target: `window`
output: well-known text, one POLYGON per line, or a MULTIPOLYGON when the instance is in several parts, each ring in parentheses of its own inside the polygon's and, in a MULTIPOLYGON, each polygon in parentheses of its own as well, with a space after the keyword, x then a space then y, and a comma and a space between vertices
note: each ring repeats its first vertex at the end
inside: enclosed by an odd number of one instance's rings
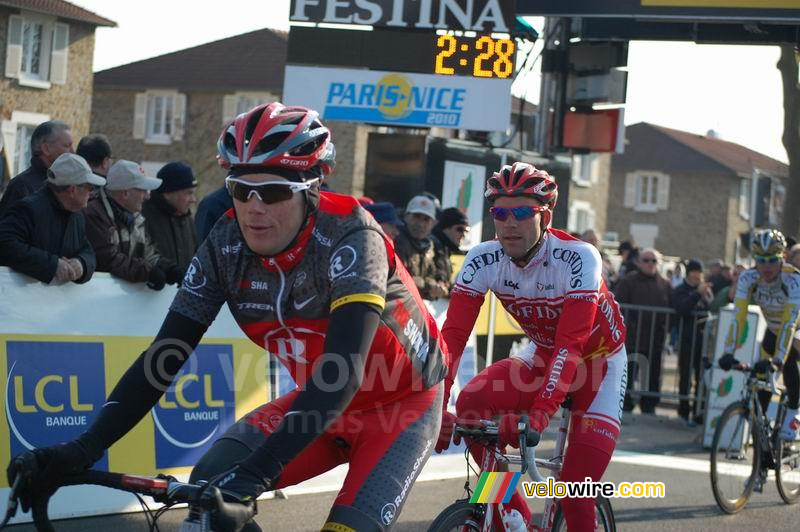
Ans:
POLYGON ((598 154, 583 154, 572 156, 572 179, 578 186, 589 186, 598 181, 599 164, 600 160, 598 154))
POLYGON ((653 224, 631 223, 629 227, 629 232, 632 238, 641 248, 648 247, 656 248, 656 241, 659 231, 658 225, 653 224))
POLYGON ((11 120, 0 120, 0 134, 2 138, 1 143, 4 147, 6 161, 10 175, 14 176, 28 167, 31 159, 30 146, 30 139, 35 128, 38 124, 50 120, 50 115, 15 110, 11 114, 11 120))
POLYGON ((632 208, 638 212, 655 212, 668 209, 669 199, 670 176, 661 172, 655 171, 642 170, 629 173, 626 176, 625 184, 624 205, 632 208))
POLYGON ((15 157, 14 155, 16 173, 18 173, 29 166, 31 157, 30 143, 32 134, 36 126, 30 125, 18 125, 16 136, 15 157))
POLYGON ((146 144, 155 144, 168 145, 175 141, 183 139, 184 129, 184 118, 186 110, 186 95, 173 91, 149 91, 135 95, 133 134, 134 139, 143 139, 146 144))
POLYGON ((594 229, 595 216, 595 212, 590 203, 584 201, 572 200, 569 207, 567 228, 569 232, 582 233, 589 229, 594 229))
POLYGON ((47 89, 51 83, 66 84, 69 41, 69 25, 57 22, 55 18, 24 11, 22 15, 10 15, 8 21, 5 72, 6 77, 18 79, 20 85, 47 89))
POLYGON ((739 195, 739 213, 740 217, 746 220, 750 219, 751 200, 752 184, 752 180, 748 178, 743 178, 740 180, 739 195))

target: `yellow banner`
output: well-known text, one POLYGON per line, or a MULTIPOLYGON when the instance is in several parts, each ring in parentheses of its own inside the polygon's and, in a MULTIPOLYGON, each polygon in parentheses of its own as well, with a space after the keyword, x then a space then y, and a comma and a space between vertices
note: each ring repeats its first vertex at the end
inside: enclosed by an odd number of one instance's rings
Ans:
POLYGON ((736 9, 751 8, 786 9, 800 8, 800 0, 641 0, 641 6, 658 7, 684 7, 707 8, 711 7, 720 8, 732 8, 736 9))

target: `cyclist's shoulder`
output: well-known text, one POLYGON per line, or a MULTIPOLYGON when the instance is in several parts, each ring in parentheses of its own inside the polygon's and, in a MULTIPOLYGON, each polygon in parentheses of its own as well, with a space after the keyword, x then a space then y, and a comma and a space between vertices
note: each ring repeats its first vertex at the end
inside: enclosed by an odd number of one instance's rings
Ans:
POLYGON ((800 297, 800 271, 791 264, 784 263, 781 269, 780 276, 781 274, 781 280, 791 293, 800 297))
POLYGON ((327 247, 334 246, 342 239, 351 235, 368 235, 377 231, 381 236, 380 226, 368 211, 362 208, 355 197, 324 191, 321 195, 317 218, 312 234, 316 241, 327 247), (360 233, 360 230, 368 230, 360 233))
POLYGON ((738 286, 748 286, 761 280, 761 276, 755 267, 742 271, 739 277, 738 286))
POLYGON ((505 255, 501 244, 496 238, 478 243, 468 251, 464 259, 464 266, 471 263, 476 266, 484 267, 499 264, 501 260, 505 255))
POLYGON ((548 253, 553 260, 554 265, 571 270, 587 267, 600 266, 602 262, 599 251, 592 245, 576 238, 566 232, 556 229, 548 229, 549 234, 547 241, 548 253))

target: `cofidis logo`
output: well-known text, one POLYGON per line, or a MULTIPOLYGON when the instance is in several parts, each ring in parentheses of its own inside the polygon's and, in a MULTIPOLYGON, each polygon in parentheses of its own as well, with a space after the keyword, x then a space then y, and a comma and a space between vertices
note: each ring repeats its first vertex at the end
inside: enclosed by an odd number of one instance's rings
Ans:
MULTIPOLYGON (((7 351, 7 373, 5 410, 10 434, 10 448, 12 456, 39 447, 51 445, 76 438, 89 427, 105 400, 104 352, 102 343, 79 342, 10 341, 6 343, 7 351)), ((95 467, 108 470, 107 454, 95 467)))
POLYGON ((376 123, 387 123, 405 125, 440 126, 458 126, 461 122, 467 90, 463 88, 418 84, 414 84, 410 77, 400 74, 393 73, 383 76, 377 83, 365 82, 333 82, 329 84, 324 117, 331 120, 352 120, 376 123))
POLYGON ((156 468, 193 466, 210 447, 214 440, 222 434, 235 420, 233 354, 232 345, 200 345, 179 373, 173 383, 152 411, 155 426, 156 468))

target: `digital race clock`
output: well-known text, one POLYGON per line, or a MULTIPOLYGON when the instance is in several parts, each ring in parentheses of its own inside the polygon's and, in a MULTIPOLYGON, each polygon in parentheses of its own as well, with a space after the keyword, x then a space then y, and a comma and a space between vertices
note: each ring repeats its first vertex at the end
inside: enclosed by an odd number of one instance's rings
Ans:
POLYGON ((439 35, 436 42, 437 50, 434 67, 432 73, 447 75, 466 75, 484 78, 507 78, 513 75, 514 69, 514 62, 515 44, 513 40, 507 39, 496 39, 487 35, 482 35, 475 38, 458 37, 451 34, 439 35))

